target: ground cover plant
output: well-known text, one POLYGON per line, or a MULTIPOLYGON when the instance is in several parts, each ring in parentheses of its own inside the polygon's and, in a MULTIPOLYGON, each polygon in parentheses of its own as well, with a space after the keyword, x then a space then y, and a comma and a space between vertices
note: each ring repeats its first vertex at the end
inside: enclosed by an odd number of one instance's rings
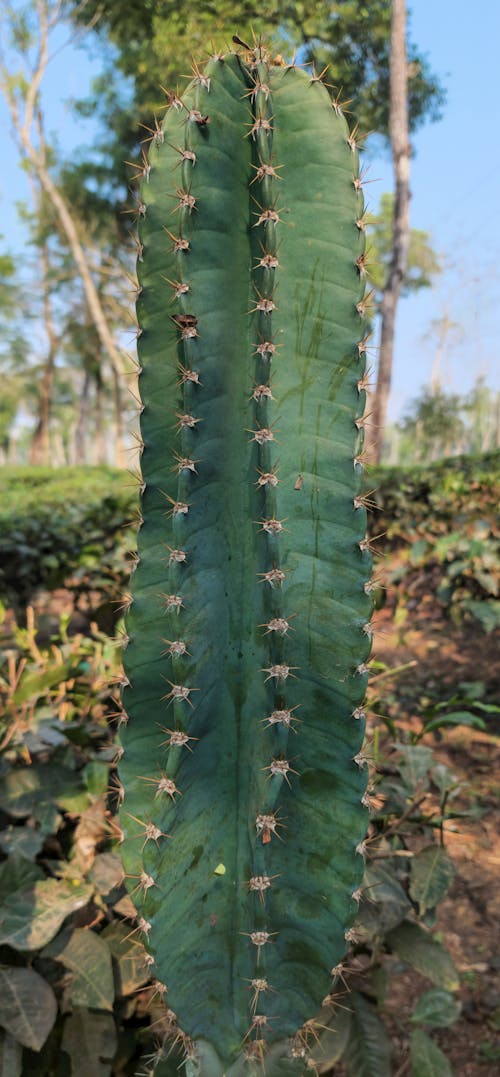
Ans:
MULTIPOLYGON (((415 608, 410 623, 396 623, 407 600, 392 587, 378 613, 366 749, 374 807, 367 844, 366 882, 344 967, 318 1024, 338 1027, 334 1034, 319 1028, 311 1036, 312 1058, 319 1071, 370 1075, 454 1073, 470 1077, 493 1077, 497 1067, 498 1000, 495 995, 495 932, 499 921, 494 889, 495 827, 493 753, 497 744, 496 675, 491 661, 492 633, 471 633, 465 618, 454 624, 439 601, 415 608), (363 1056, 352 1047, 355 1038, 363 1044, 363 1056)), ((24 611, 20 628, 9 609, 3 614, 1 681, 2 704, 0 797, 2 906, 0 961, 5 999, 0 1058, 2 1075, 130 1075, 150 1070, 160 1058, 164 1031, 176 1032, 169 1005, 143 949, 119 864, 115 776, 117 707, 115 678, 119 681, 120 573, 111 636, 95 628, 74 634, 79 621, 72 590, 32 594, 39 612, 24 611)), ((429 537, 440 528, 440 507, 453 522, 453 498, 444 506, 441 469, 425 471, 425 484, 414 472, 399 475, 401 489, 411 483, 415 495, 399 505, 396 530, 407 537, 387 540, 386 576, 398 567, 416 518, 429 537)), ((470 513, 486 513, 491 488, 475 482, 486 469, 476 460, 467 479, 477 492, 469 501, 470 513)), ((175 1048, 155 1072, 177 1074, 181 1058, 175 1048)), ((457 493, 454 511, 465 519, 468 501, 457 493)), ((429 593, 435 583, 434 567, 423 565, 429 593)), ((131 532, 126 528, 118 546, 123 550, 131 532)), ((376 497, 385 497, 383 479, 376 497)))

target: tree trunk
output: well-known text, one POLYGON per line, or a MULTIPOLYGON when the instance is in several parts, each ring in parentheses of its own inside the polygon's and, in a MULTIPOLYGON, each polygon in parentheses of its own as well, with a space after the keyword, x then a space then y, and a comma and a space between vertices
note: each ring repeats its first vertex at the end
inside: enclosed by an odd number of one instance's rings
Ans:
POLYGON ((88 368, 86 368, 83 382, 77 423, 75 430, 75 464, 80 465, 87 463, 86 452, 89 410, 89 399, 91 383, 91 377, 88 368))
POLYGON ((367 449, 372 462, 379 463, 381 456, 391 383, 395 332, 396 312, 407 266, 409 241, 409 200, 410 149, 408 119, 406 37, 406 0, 392 0, 392 11, 390 73, 390 133, 395 179, 395 189, 392 254, 388 277, 381 304, 381 333, 377 382, 371 417, 367 449))
POLYGON ((104 384, 99 370, 95 379, 95 391, 96 395, 95 400, 95 464, 102 467, 106 462, 106 455, 104 431, 104 384))
POLYGON ((52 316, 50 296, 49 269, 49 257, 46 242, 41 248, 41 277, 43 288, 43 314, 48 346, 48 350, 39 387, 38 414, 37 422, 30 446, 30 464, 49 466, 50 462, 50 424, 56 353, 59 342, 52 316))

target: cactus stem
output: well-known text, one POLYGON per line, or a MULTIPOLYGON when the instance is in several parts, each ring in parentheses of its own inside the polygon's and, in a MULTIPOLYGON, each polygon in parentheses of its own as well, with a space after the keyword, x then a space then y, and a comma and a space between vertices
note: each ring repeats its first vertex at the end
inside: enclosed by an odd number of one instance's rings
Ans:
POLYGON ((181 209, 188 209, 190 213, 196 206, 196 197, 192 195, 187 191, 182 188, 177 188, 175 195, 171 196, 178 198, 177 204, 171 212, 174 213, 181 209))
POLYGON ((174 801, 176 795, 183 795, 177 787, 174 781, 161 772, 159 778, 152 778, 144 776, 140 776, 140 780, 157 787, 155 795, 155 799, 162 794, 165 793, 174 801))
POLYGON ((259 207, 260 213, 254 211, 254 215, 258 217, 257 221, 254 223, 253 227, 256 227, 262 224, 264 227, 270 223, 283 223, 282 219, 279 215, 279 211, 275 209, 273 205, 267 208, 259 207))
POLYGON ((192 73, 193 74, 181 77, 190 79, 194 85, 198 85, 210 92, 210 78, 202 73, 196 61, 193 58, 192 63, 192 73))
POLYGON ((194 707, 189 697, 192 691, 200 691, 196 688, 190 688, 183 685, 175 684, 165 677, 163 677, 171 687, 171 691, 165 695, 161 697, 161 701, 169 700, 171 701, 178 700, 187 702, 192 707, 194 707))
POLYGON ((277 348, 282 345, 277 345, 270 341, 266 340, 258 344, 253 345, 255 349, 255 353, 260 355, 263 359, 267 359, 271 360, 272 356, 275 355, 277 348))

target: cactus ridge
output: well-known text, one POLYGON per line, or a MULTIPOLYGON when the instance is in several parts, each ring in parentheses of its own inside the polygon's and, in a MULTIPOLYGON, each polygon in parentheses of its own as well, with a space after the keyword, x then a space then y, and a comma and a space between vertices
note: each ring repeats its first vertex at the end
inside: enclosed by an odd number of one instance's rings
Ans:
POLYGON ((337 102, 333 105, 319 75, 269 63, 264 49, 257 44, 250 53, 214 57, 194 74, 184 98, 169 94, 165 122, 150 129, 150 155, 143 159, 137 247, 142 479, 140 527, 127 630, 120 780, 125 791, 120 813, 124 870, 161 989, 178 1017, 177 1035, 202 1074, 222 1075, 243 1056, 281 1072, 267 1051, 286 1040, 291 1058, 304 1059, 310 1044, 307 1021, 318 1008, 345 953, 363 870, 363 840, 366 829, 366 774, 361 756, 372 600, 367 586, 372 561, 366 538, 366 504, 360 492, 361 419, 365 401, 366 330, 363 209, 356 150, 337 102))

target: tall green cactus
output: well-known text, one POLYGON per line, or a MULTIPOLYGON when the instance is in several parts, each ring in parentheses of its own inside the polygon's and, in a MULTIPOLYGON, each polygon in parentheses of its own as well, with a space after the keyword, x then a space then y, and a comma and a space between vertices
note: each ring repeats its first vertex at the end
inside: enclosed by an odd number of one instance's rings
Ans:
MULTIPOLYGON (((178 1038, 203 1076, 219 1077, 242 1057, 260 1062, 278 1040, 305 1073, 309 1025, 341 961, 363 871, 363 839, 367 826, 366 777, 360 756, 371 609, 365 509, 360 491, 360 429, 365 395, 364 220, 356 147, 339 108, 316 76, 270 60, 259 44, 250 52, 214 56, 195 74, 182 101, 172 93, 163 126, 155 126, 139 202, 138 302, 143 486, 138 556, 128 617, 121 763, 124 869, 159 983, 168 985, 167 1001, 178 1021, 178 1038)), ((266 1064, 270 1077, 283 1063, 266 1064)))

